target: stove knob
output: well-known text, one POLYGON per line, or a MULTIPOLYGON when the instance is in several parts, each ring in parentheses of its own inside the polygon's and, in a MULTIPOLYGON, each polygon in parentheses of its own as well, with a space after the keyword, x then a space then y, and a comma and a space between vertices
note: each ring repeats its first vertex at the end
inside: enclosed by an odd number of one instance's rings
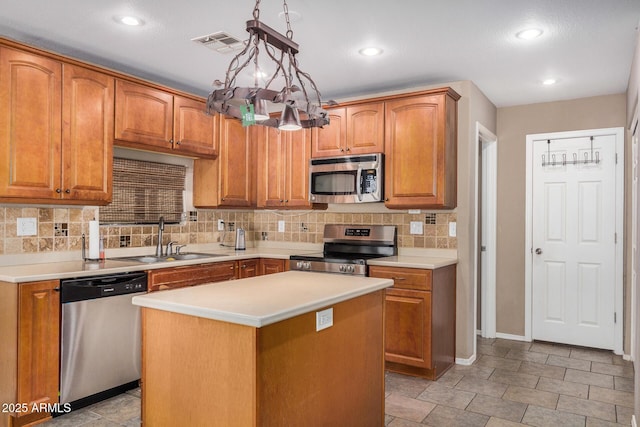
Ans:
POLYGON ((355 269, 353 265, 349 265, 347 268, 347 270, 349 273, 353 273, 355 270, 355 269))
POLYGON ((303 265, 304 265, 303 261, 298 261, 296 264, 296 268, 300 270, 303 269, 303 265))
POLYGON ((345 272, 345 265, 340 265, 339 267, 339 271, 341 272, 345 272))
POLYGON ((309 262, 305 262, 304 268, 307 270, 310 270, 311 268, 311 263, 309 262))

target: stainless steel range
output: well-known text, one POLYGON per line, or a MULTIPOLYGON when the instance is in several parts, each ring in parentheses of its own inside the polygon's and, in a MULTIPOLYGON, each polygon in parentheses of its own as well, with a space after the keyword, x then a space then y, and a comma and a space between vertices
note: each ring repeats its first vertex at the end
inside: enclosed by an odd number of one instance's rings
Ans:
POLYGON ((368 276, 368 269, 367 260, 374 258, 397 255, 397 227, 393 225, 360 225, 326 224, 324 230, 323 238, 324 248, 322 253, 316 253, 300 255, 294 255, 290 257, 290 269, 307 271, 336 273, 363 276, 368 276))

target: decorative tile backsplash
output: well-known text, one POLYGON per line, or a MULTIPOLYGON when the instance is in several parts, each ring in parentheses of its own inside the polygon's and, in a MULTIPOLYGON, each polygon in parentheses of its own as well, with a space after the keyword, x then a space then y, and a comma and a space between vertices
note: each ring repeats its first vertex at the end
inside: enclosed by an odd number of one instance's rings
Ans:
MULTIPOLYGON (((324 223, 385 224, 398 225, 398 246, 408 248, 436 248, 457 249, 457 238, 448 236, 448 222, 456 222, 456 213, 433 213, 409 214, 405 212, 393 213, 347 213, 304 211, 253 211, 199 210, 186 213, 187 222, 165 226, 163 244, 171 241, 186 245, 190 244, 220 242, 233 246, 236 227, 245 228, 247 241, 266 240, 284 242, 321 243, 324 223), (423 221, 423 235, 410 235, 411 221, 423 221), (217 231, 217 220, 223 219, 227 232, 217 231), (284 221, 284 232, 278 232, 279 221, 284 221)), ((95 207, 63 208, 11 207, 0 206, 0 254, 12 254, 80 250, 82 234, 89 235, 89 221, 98 217, 99 209, 95 207), (36 235, 18 236, 17 218, 37 218, 36 235)), ((105 248, 156 246, 157 227, 152 225, 101 225, 100 230, 105 239, 105 248)))

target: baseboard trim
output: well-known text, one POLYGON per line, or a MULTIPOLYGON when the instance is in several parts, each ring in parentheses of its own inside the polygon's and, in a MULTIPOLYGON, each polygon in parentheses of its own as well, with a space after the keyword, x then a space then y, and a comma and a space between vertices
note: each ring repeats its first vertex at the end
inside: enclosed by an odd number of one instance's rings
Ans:
POLYGON ((511 340, 522 341, 529 341, 531 340, 527 340, 525 336, 516 335, 501 333, 496 332, 496 338, 511 340))
POLYGON ((631 423, 632 427, 638 427, 635 415, 636 414, 632 415, 631 423))
POLYGON ((622 356, 623 360, 628 361, 632 361, 632 362, 634 361, 633 357, 629 354, 623 354, 622 356))
POLYGON ((455 364, 468 366, 473 364, 474 363, 476 359, 476 355, 474 354, 469 358, 465 359, 461 358, 456 358, 455 360, 455 364))

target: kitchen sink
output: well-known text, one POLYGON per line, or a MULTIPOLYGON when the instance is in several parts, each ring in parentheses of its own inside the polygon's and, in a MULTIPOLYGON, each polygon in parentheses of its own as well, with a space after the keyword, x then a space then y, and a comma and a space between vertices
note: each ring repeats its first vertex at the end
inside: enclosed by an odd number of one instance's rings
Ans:
POLYGON ((167 256, 158 256, 148 255, 134 256, 122 257, 110 258, 113 260, 132 261, 150 264, 154 263, 187 260, 207 258, 211 258, 216 257, 225 256, 224 254, 220 254, 200 253, 193 252, 189 253, 174 254, 167 256))

